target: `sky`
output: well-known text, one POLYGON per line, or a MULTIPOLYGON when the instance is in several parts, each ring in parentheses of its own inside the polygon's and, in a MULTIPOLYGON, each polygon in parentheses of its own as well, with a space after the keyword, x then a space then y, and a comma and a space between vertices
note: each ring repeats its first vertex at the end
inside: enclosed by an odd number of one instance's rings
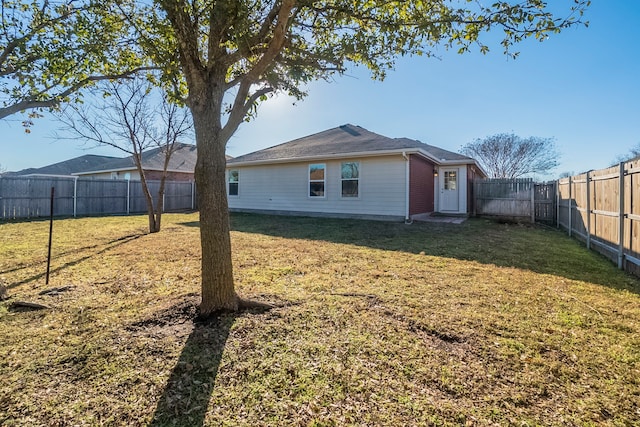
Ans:
MULTIPOLYGON (((476 139, 503 132, 554 139, 560 155, 558 168, 540 179, 553 179, 563 173, 575 173, 608 167, 619 157, 640 143, 640 31, 637 26, 640 15, 640 0, 594 0, 585 17, 590 25, 571 28, 552 36, 542 43, 532 39, 514 46, 521 53, 516 60, 503 55, 501 45, 493 44, 488 55, 473 52, 461 55, 442 49, 436 58, 415 57, 401 58, 383 82, 371 80, 366 69, 355 68, 329 82, 316 81, 306 88, 310 96, 301 101, 280 95, 260 105, 256 120, 242 124, 227 146, 227 154, 234 157, 349 123, 389 137, 407 137, 457 153, 464 145, 476 139)), ((21 123, 25 116, 17 115, 0 121, 0 167, 10 171, 43 166, 85 154, 124 156, 122 152, 75 141, 55 139, 61 125, 48 116, 37 120, 30 134, 25 133, 21 123)), ((552 2, 554 7, 573 2, 552 2)))

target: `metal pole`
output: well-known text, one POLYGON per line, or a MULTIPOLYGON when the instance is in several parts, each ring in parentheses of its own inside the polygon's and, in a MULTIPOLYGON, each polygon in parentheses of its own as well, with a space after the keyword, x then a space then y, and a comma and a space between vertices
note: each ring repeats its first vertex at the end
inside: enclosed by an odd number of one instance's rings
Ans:
POLYGON ((74 187, 73 206, 73 213, 74 219, 77 215, 77 184, 78 176, 75 176, 74 179, 74 187))
POLYGON ((556 202, 556 221, 557 229, 560 229, 561 211, 560 213, 561 208, 560 203, 561 199, 560 198, 560 179, 559 179, 555 182, 556 202))
POLYGON ((624 191, 625 187, 624 176, 624 167, 625 163, 621 161, 620 165, 619 176, 619 237, 618 260, 618 268, 623 269, 624 267, 624 224, 625 215, 624 200, 625 196, 624 191))
POLYGON ((191 183, 191 209, 194 210, 195 210, 195 184, 193 180, 191 183))
POLYGON ((570 175, 569 180, 569 193, 568 220, 568 235, 572 237, 572 212, 573 208, 572 193, 572 178, 570 175))
POLYGON ((586 204, 587 222, 586 220, 587 230, 586 245, 588 249, 591 249, 591 201, 590 180, 591 182, 590 172, 586 172, 586 204))
POLYGON ((52 240, 53 218, 54 201, 55 187, 51 187, 50 206, 50 216, 49 239, 48 246, 47 265, 45 285, 49 285, 50 267, 51 254, 52 240))
POLYGON ((130 213, 130 180, 127 180, 127 198, 126 205, 127 215, 131 214, 130 213))

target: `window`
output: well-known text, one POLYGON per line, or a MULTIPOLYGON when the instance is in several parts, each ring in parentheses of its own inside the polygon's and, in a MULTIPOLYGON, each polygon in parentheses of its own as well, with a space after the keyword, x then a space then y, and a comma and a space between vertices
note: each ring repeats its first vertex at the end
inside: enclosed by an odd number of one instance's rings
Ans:
POLYGON ((455 171, 445 171, 444 176, 444 189, 447 190, 451 190, 455 191, 457 188, 457 172, 455 171))
POLYGON ((344 162, 341 166, 341 196, 344 198, 357 198, 359 195, 359 162, 344 162))
POLYGON ((310 164, 309 167, 309 196, 314 198, 319 197, 325 197, 325 164, 310 164))
POLYGON ((239 171, 237 170, 229 170, 228 177, 228 195, 231 196, 238 196, 239 184, 239 171))

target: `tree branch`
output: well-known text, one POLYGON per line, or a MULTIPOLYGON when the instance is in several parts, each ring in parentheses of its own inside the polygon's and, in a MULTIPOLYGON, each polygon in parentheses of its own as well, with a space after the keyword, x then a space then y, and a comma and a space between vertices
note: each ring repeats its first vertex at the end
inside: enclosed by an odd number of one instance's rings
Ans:
POLYGON ((117 80, 131 77, 133 75, 143 71, 159 70, 159 67, 139 67, 123 73, 110 75, 90 76, 77 82, 58 94, 52 96, 48 99, 41 100, 30 97, 19 101, 6 107, 0 108, 0 120, 13 114, 29 109, 52 108, 59 106, 63 99, 84 87, 94 82, 106 80, 117 80))

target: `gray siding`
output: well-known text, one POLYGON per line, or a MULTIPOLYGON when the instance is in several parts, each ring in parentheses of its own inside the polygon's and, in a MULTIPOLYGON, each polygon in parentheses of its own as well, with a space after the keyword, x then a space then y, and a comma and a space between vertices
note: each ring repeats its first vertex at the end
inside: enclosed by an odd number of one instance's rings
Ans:
POLYGON ((338 214, 373 216, 404 217, 406 208, 405 202, 406 192, 405 178, 406 170, 406 162, 401 155, 380 157, 346 159, 312 162, 325 164, 325 198, 309 198, 308 193, 308 169, 310 162, 238 167, 229 166, 228 169, 239 170, 239 196, 229 196, 229 205, 231 209, 283 212, 338 214), (359 161, 360 165, 359 198, 341 198, 341 163, 345 161, 359 161))

